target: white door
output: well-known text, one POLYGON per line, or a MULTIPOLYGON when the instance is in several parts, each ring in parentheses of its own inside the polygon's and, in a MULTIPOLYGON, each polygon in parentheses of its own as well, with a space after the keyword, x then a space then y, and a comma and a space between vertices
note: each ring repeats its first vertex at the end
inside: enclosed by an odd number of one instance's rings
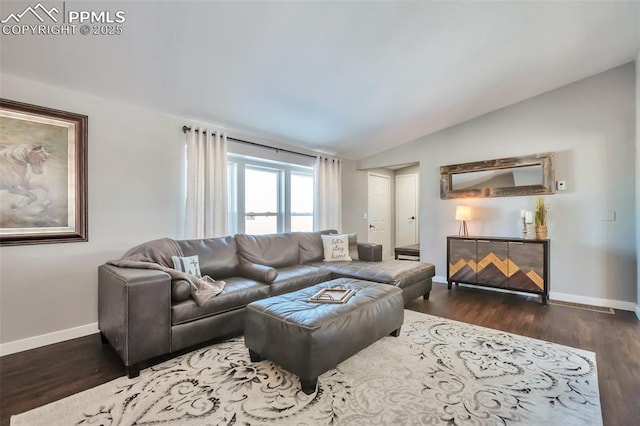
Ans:
POLYGON ((407 175, 400 175, 396 176, 396 247, 402 247, 418 243, 418 174, 409 174, 407 175))
POLYGON ((391 253, 389 224, 390 222, 390 178, 387 176, 369 173, 368 178, 368 242, 372 243, 381 244, 383 248, 383 258, 388 259, 391 253))

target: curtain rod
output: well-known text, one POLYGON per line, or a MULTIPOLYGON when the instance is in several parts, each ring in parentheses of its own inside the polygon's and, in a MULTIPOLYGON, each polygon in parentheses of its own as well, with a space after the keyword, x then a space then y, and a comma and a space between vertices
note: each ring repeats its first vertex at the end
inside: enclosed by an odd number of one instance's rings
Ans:
MULTIPOLYGON (((283 152, 312 158, 316 159, 316 156, 304 153, 294 151, 286 149, 278 148, 258 143, 254 142, 247 141, 231 137, 227 137, 227 139, 236 142, 250 145, 262 148, 274 150, 277 152, 283 152)), ((185 133, 192 130, 192 128, 188 126, 184 125, 182 129, 184 134, 185 133)), ((198 128, 196 131, 200 131, 198 128)))

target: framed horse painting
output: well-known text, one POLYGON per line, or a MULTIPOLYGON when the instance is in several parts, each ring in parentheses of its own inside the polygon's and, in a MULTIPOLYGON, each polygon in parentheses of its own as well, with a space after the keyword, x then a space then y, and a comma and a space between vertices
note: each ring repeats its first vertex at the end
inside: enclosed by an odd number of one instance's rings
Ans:
POLYGON ((0 98, 0 245, 13 245, 87 241, 87 144, 88 120, 87 116, 14 101, 0 98))

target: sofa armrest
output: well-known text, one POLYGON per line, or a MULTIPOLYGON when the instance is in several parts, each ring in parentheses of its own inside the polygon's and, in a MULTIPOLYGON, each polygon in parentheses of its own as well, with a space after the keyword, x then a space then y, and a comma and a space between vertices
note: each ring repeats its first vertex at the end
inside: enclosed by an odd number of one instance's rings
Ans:
POLYGON ((104 337, 110 342, 128 368, 140 362, 171 351, 171 279, 168 273, 156 270, 148 269, 125 268, 104 264, 99 267, 98 312, 99 328, 104 337))
POLYGON ((369 243, 363 242, 365 243, 358 243, 358 253, 360 261, 382 261, 382 245, 380 244, 369 243))
POLYGON ((278 274, 277 270, 272 267, 267 266, 258 264, 251 262, 242 260, 239 265, 239 273, 242 277, 270 284, 276 279, 278 274))

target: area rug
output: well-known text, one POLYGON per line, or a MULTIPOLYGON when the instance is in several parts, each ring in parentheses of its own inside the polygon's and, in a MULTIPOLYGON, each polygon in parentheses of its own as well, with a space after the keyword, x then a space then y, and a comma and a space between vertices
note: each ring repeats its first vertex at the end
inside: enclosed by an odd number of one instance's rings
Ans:
POLYGON ((406 310, 405 320, 400 337, 385 337, 320 377, 317 391, 308 396, 300 391, 298 378, 268 361, 251 363, 241 337, 192 352, 145 370, 135 379, 122 378, 11 418, 12 425, 257 425, 561 425, 602 425, 598 388, 595 353, 406 310))

